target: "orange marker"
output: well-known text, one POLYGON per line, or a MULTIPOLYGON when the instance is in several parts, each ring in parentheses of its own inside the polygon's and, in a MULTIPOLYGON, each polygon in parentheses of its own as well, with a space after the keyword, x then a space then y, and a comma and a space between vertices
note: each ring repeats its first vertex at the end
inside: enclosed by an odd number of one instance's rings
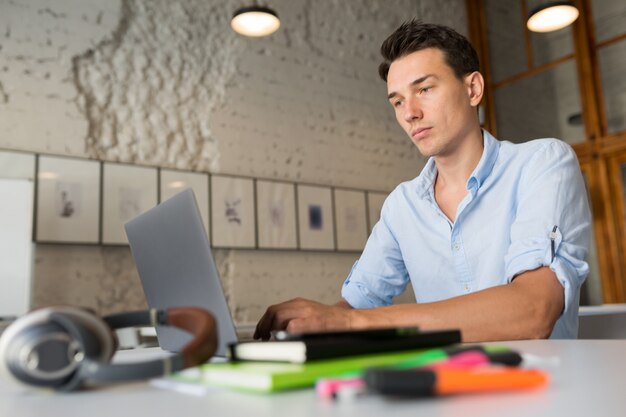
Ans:
POLYGON ((528 389, 543 386, 548 383, 548 376, 541 371, 499 366, 481 366, 476 368, 466 369, 445 368, 426 370, 371 369, 365 372, 364 379, 368 390, 383 394, 405 396, 426 396, 447 395, 461 393, 471 393, 528 389))

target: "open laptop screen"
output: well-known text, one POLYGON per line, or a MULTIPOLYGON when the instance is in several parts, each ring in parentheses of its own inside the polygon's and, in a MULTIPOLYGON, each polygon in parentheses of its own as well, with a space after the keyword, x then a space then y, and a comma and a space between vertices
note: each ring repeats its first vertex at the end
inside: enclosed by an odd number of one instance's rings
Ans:
MULTIPOLYGON (((234 326, 215 264, 193 191, 187 189, 126 223, 125 228, 149 308, 166 309, 170 307, 192 306, 204 308, 213 313, 217 321, 219 343, 216 356, 225 356, 228 344, 237 340, 234 326)), ((161 348, 172 351, 179 351, 190 339, 189 335, 180 330, 157 325, 157 335, 161 348)))

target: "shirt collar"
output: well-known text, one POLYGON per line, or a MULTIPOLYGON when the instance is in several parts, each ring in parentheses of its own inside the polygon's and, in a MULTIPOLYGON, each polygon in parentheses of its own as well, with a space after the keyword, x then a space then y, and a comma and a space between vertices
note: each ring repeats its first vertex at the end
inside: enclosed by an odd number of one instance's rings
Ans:
POLYGON ((416 190, 418 195, 422 198, 426 198, 430 193, 433 187, 437 172, 434 158, 430 157, 422 170, 420 174, 417 178, 416 185, 416 190))
MULTIPOLYGON (((484 129, 483 131, 483 153, 479 162, 467 181, 467 189, 480 188, 493 169, 499 152, 500 142, 484 129)), ((437 173, 434 157, 430 157, 417 179, 416 184, 416 190, 419 196, 423 198, 430 194, 433 188, 437 173)))
POLYGON ((496 139, 487 131, 483 129, 483 154, 478 164, 470 176, 467 182, 467 189, 470 190, 475 182, 476 185, 476 189, 480 188, 492 171, 499 153, 500 142, 496 139))

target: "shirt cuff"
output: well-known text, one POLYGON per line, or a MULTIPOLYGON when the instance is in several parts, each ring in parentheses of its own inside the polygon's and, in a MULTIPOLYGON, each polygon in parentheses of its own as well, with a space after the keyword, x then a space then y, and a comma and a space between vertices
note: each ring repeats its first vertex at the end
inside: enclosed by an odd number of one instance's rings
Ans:
MULTIPOLYGON (((518 275, 524 272, 533 270, 543 267, 548 267, 554 272, 564 291, 564 308, 562 315, 567 314, 573 307, 572 305, 577 298, 577 292, 579 291, 580 285, 578 278, 579 274, 576 268, 560 255, 559 250, 562 243, 562 235, 557 229, 554 244, 554 251, 551 245, 541 244, 529 245, 528 250, 512 259, 509 262, 506 269, 506 280, 510 283, 518 275)), ((579 308, 576 304, 575 309, 579 308)))
POLYGON ((353 308, 362 309, 371 309, 380 306, 389 305, 371 292, 363 283, 351 280, 352 276, 356 269, 358 261, 356 261, 350 273, 344 282, 341 292, 342 298, 346 300, 353 308))

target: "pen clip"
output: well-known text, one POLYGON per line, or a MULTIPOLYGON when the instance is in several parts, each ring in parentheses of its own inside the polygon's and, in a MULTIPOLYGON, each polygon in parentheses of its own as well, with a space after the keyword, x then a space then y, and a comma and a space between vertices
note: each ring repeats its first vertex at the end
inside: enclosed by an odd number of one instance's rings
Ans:
POLYGON ((554 225, 553 229, 549 235, 549 237, 551 241, 551 263, 554 261, 555 257, 555 241, 557 237, 557 233, 558 226, 554 225))

